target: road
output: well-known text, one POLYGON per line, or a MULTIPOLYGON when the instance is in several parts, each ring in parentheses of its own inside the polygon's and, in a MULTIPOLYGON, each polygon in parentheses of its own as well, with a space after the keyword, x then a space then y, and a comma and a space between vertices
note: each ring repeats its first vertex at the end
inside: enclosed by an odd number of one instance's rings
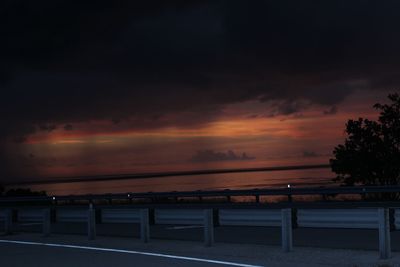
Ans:
POLYGON ((5 266, 15 267, 24 266, 36 266, 40 267, 53 266, 83 266, 87 267, 116 266, 152 266, 156 267, 173 266, 189 266, 193 267, 208 266, 228 266, 251 267, 257 267, 261 265, 253 265, 234 262, 213 260, 205 258, 199 258, 179 256, 168 254, 164 254, 138 251, 115 249, 107 249, 103 248, 72 245, 63 245, 51 243, 23 242, 15 241, 19 243, 0 243, 1 258, 1 263, 5 266))
POLYGON ((384 264, 388 266, 400 266, 400 253, 395 252, 390 260, 384 261, 379 260, 377 251, 328 249, 296 247, 293 252, 287 253, 282 252, 279 246, 258 245, 223 243, 217 243, 212 247, 206 248, 200 242, 169 240, 152 240, 147 244, 140 243, 139 239, 115 237, 99 237, 93 241, 88 241, 84 235, 54 235, 42 238, 40 234, 23 233, 6 236, 0 236, 0 265, 7 267, 23 267, 27 266, 54 267, 78 267, 82 266, 89 267, 115 267, 138 266, 151 267, 164 266, 208 266, 212 267, 225 266, 253 267, 257 266, 278 267, 307 267, 348 266, 377 266, 384 264))
MULTIPOLYGON (((215 245, 210 248, 204 248, 202 241, 204 228, 197 226, 152 225, 150 231, 151 239, 148 244, 142 244, 139 239, 139 226, 135 224, 96 224, 98 237, 93 241, 88 241, 86 235, 87 227, 86 223, 52 223, 52 233, 50 237, 42 238, 40 234, 42 224, 30 223, 14 224, 14 235, 0 236, 0 262, 0 266, 31 266, 97 266, 225 266, 236 266, 305 266, 377 266, 378 258, 378 231, 363 229, 345 229, 299 228, 293 230, 294 253, 283 253, 280 248, 281 234, 279 227, 249 227, 221 226, 215 228, 215 245), (3 243, 11 241, 34 242, 34 244, 20 243, 3 243), (44 246, 43 243, 52 244, 44 246)), ((395 257, 390 260, 400 266, 400 231, 391 232, 392 247, 395 257)))
MULTIPOLYGON (((343 249, 353 249, 378 250, 378 231, 369 229, 348 229, 304 228, 297 228, 293 230, 293 241, 295 247, 313 247, 343 249)), ((271 245, 280 246, 281 242, 281 229, 278 227, 257 227, 235 226, 220 226, 215 228, 215 241, 218 243, 232 243, 266 245, 271 245)), ((189 241, 196 241, 201 244, 203 237, 203 228, 196 226, 183 227, 170 225, 152 225, 150 228, 150 235, 152 239, 178 240, 189 241)), ((139 225, 135 224, 96 224, 96 231, 99 236, 107 236, 139 238, 139 225)), ((84 223, 53 223, 51 232, 59 234, 78 234, 85 235, 87 231, 87 225, 84 223)), ((41 232, 41 224, 21 224, 15 226, 15 232, 41 232)), ((391 231, 392 251, 400 251, 400 231, 391 231)), ((0 222, 0 230, 2 226, 0 222)))

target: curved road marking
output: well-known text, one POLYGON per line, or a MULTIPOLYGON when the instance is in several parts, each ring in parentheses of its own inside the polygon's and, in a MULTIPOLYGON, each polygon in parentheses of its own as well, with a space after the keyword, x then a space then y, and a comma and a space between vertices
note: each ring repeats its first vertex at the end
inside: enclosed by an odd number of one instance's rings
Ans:
POLYGON ((254 265, 238 263, 225 261, 213 260, 199 258, 191 257, 180 256, 165 254, 155 253, 136 251, 116 249, 104 248, 97 247, 79 246, 75 245, 57 244, 52 243, 30 242, 24 241, 4 240, 0 240, 0 243, 7 243, 27 245, 34 245, 52 247, 70 248, 75 249, 91 250, 96 251, 113 252, 130 254, 134 254, 150 256, 169 258, 176 259, 192 261, 211 263, 223 265, 226 265, 242 267, 263 267, 259 265, 254 265))

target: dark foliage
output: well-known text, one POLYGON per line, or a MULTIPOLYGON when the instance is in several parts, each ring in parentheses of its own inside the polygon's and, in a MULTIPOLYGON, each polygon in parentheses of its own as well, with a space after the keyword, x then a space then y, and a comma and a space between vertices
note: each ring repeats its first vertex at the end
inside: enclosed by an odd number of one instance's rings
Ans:
MULTIPOLYGON (((336 181, 349 186, 360 184, 365 185, 398 185, 400 182, 400 95, 397 93, 388 95, 390 104, 375 104, 374 108, 380 111, 380 115, 378 120, 374 121, 362 118, 355 120, 349 120, 346 125, 346 129, 347 137, 344 144, 339 145, 333 150, 334 158, 330 160, 332 171, 337 174, 336 181)), ((398 194, 389 196, 390 199, 399 198, 398 194)))
POLYGON ((5 196, 45 196, 47 195, 45 191, 33 191, 30 189, 19 188, 15 189, 11 189, 5 192, 4 195, 5 196))

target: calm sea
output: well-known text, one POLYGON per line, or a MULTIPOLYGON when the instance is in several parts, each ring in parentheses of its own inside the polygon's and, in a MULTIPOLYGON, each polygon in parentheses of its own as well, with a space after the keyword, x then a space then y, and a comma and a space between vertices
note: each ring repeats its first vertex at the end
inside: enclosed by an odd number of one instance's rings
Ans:
POLYGON ((35 190, 45 190, 50 195, 89 194, 115 193, 138 192, 182 191, 205 190, 234 189, 273 188, 278 188, 287 187, 288 183, 293 187, 316 186, 329 186, 333 185, 332 180, 335 176, 329 168, 326 169, 293 170, 247 173, 209 174, 205 175, 185 176, 123 180, 99 181, 64 183, 35 185, 25 186, 35 190))

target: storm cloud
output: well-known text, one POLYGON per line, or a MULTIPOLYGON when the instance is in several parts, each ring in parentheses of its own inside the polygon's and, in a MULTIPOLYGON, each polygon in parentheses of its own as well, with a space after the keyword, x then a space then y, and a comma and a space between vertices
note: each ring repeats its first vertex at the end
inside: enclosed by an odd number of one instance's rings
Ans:
POLYGON ((22 141, 24 137, 40 129, 50 131, 55 128, 93 120, 107 119, 113 122, 128 119, 135 128, 150 128, 168 126, 182 127, 206 123, 217 117, 225 105, 254 100, 265 103, 273 115, 296 113, 313 105, 323 105, 330 114, 333 107, 356 90, 373 90, 398 88, 400 67, 399 1, 339 1, 329 2, 307 1, 156 1, 120 1, 113 3, 106 1, 83 1, 78 4, 63 1, 5 1, 1 4, 1 29, 4 33, 0 47, 0 89, 2 93, 0 100, 0 136, 22 141))
POLYGON ((224 152, 218 152, 211 150, 200 150, 202 151, 197 151, 197 153, 189 160, 192 162, 209 162, 228 161, 247 160, 251 160, 255 159, 255 157, 249 156, 244 151, 241 155, 237 155, 234 151, 230 150, 229 149, 226 153, 224 152))

